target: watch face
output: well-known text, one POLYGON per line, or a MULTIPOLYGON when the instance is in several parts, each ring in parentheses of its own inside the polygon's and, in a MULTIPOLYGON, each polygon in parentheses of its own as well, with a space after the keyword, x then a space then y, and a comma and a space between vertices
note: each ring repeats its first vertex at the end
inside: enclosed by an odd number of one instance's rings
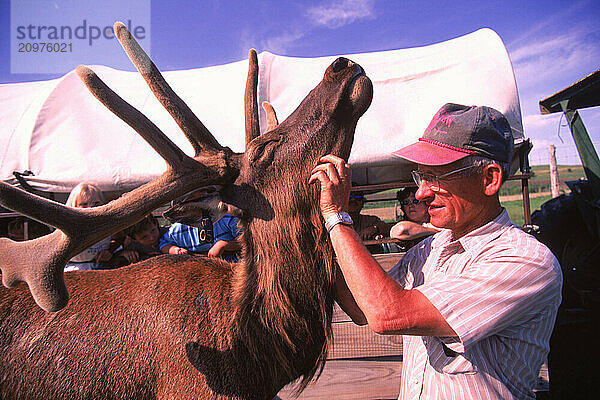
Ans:
POLYGON ((353 223, 352 219, 348 213, 343 211, 338 213, 338 218, 339 218, 341 223, 345 225, 352 225, 353 223))
POLYGON ((338 214, 340 218, 342 223, 350 225, 354 224, 349 214, 345 212, 341 212, 338 214))

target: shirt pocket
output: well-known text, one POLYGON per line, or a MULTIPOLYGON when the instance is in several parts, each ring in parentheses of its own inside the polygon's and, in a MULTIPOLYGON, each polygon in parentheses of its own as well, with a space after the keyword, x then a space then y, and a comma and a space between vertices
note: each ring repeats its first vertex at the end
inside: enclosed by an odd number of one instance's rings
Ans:
POLYGON ((462 355, 458 354, 453 357, 444 357, 443 364, 441 367, 441 371, 446 374, 451 375, 460 375, 458 374, 472 375, 476 374, 478 371, 477 367, 471 363, 472 362, 462 355))
POLYGON ((477 373, 478 371, 477 367, 465 356, 452 350, 446 346, 439 340, 433 340, 428 342, 430 346, 428 349, 430 362, 432 363, 433 368, 439 372, 450 375, 458 375, 462 374, 467 375, 472 375, 477 373))

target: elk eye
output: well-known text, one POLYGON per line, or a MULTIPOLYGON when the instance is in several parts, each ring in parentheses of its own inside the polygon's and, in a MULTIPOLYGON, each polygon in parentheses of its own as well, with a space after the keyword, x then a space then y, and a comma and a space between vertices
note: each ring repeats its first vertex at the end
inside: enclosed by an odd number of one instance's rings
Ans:
POLYGON ((348 65, 349 60, 345 58, 341 57, 340 57, 334 61, 332 65, 332 70, 335 74, 336 73, 346 68, 348 65))

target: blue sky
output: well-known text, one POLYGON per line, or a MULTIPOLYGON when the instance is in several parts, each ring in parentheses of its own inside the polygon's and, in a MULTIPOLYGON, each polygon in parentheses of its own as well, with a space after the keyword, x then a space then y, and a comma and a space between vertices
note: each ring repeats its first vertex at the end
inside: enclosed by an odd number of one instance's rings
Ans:
MULTIPOLYGON (((559 114, 541 116, 537 102, 600 68, 600 0, 577 0, 569 2, 552 0, 456 1, 396 1, 357 0, 285 1, 164 1, 136 0, 150 5, 149 39, 151 56, 161 70, 194 68, 221 64, 245 59, 250 47, 282 55, 312 57, 416 47, 444 41, 487 27, 496 31, 504 41, 512 61, 520 97, 525 133, 534 143, 531 160, 533 164, 547 163, 547 144, 556 144, 559 163, 579 164, 570 133, 559 114)), ((61 74, 11 74, 10 54, 11 21, 10 0, 0 0, 0 83, 5 83, 55 78, 61 74)), ((580 111, 593 142, 600 148, 600 108, 580 111)), ((101 12, 107 1, 79 0, 78 4, 87 4, 90 15, 101 12)), ((68 14, 67 0, 38 0, 39 3, 52 3, 68 14)), ((109 56, 105 64, 114 67, 117 61, 109 56)), ((86 61, 72 60, 73 67, 86 61)))

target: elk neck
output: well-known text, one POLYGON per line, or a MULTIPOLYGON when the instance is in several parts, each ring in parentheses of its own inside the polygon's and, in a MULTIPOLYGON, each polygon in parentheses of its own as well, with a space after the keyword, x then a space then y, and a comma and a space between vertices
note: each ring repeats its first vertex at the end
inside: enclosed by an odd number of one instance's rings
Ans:
POLYGON ((334 295, 334 275, 335 271, 333 252, 322 224, 318 206, 317 188, 309 186, 306 180, 285 173, 278 183, 260 189, 260 199, 254 199, 251 203, 262 203, 259 208, 268 211, 261 215, 240 218, 244 229, 242 262, 234 268, 233 285, 234 322, 241 337, 252 354, 260 361, 273 364, 273 360, 277 359, 278 369, 273 373, 285 374, 285 379, 294 380, 303 375, 303 386, 321 369, 326 357, 328 344, 331 334, 331 323, 334 295))

